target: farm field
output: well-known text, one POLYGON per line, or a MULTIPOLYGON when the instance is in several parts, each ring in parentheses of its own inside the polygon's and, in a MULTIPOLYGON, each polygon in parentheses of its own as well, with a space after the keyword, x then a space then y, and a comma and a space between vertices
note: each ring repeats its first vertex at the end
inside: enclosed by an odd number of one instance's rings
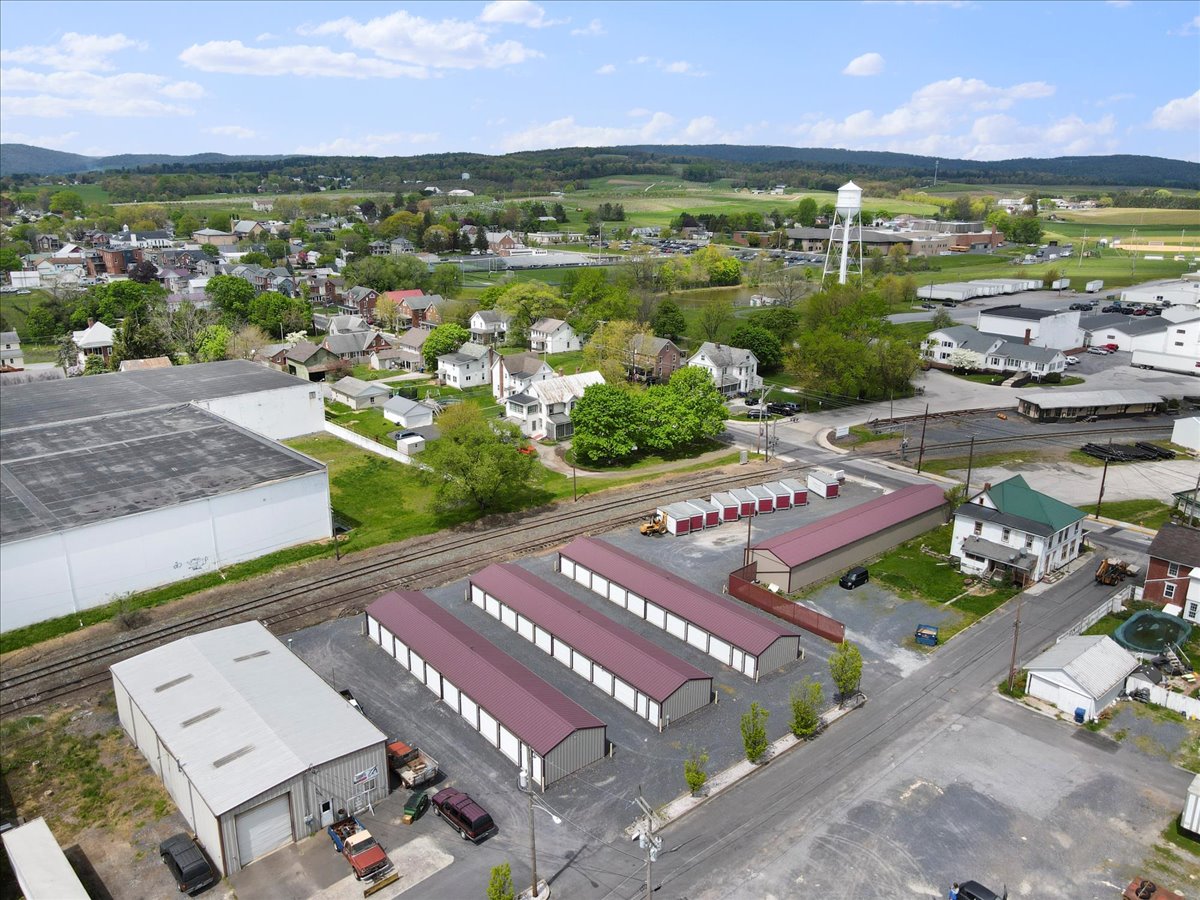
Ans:
POLYGON ((1094 224, 1111 227, 1120 226, 1130 228, 1138 228, 1139 234, 1145 226, 1167 226, 1200 228, 1200 210, 1141 208, 1104 208, 1089 210, 1067 210, 1055 214, 1061 219, 1086 225, 1094 224))

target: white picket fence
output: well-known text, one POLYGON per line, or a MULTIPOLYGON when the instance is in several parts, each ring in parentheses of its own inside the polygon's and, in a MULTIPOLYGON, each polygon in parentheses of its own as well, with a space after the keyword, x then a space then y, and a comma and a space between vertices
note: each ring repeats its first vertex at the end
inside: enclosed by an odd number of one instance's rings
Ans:
POLYGON ((395 449, 380 443, 370 438, 333 423, 326 421, 324 425, 325 431, 340 439, 373 453, 395 461, 407 464, 413 464, 412 458, 395 449))
POLYGON ((1200 699, 1171 691, 1159 686, 1150 686, 1149 691, 1149 699, 1151 703, 1179 712, 1191 719, 1200 719, 1200 699))

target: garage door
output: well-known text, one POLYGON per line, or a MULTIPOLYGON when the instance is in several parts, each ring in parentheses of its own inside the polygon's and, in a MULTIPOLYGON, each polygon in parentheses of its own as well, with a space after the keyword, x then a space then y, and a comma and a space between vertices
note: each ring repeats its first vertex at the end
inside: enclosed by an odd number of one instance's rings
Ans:
POLYGON ((236 816, 236 828, 239 857, 242 867, 280 847, 291 842, 293 838, 291 824, 289 794, 285 794, 236 816))

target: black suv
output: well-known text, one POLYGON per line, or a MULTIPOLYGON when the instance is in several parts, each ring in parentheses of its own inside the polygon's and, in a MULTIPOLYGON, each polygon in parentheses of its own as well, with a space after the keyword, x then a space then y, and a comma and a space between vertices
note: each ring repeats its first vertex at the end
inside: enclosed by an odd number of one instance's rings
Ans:
POLYGON ((987 887, 973 880, 969 880, 960 884, 958 894, 959 900, 1007 900, 1007 890, 1005 889, 1003 896, 996 893, 987 887))
POLYGON ((216 876, 212 866, 203 852, 193 839, 186 834, 180 832, 160 844, 160 857, 175 879, 179 890, 193 896, 216 882, 216 876))
POLYGON ((790 402, 771 402, 767 407, 770 412, 783 416, 793 416, 799 414, 801 410, 798 404, 790 402))

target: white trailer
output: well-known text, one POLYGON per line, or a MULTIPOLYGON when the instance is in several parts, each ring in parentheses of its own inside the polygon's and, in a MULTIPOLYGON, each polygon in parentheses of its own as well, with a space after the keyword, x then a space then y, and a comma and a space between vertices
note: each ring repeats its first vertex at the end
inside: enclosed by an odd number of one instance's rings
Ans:
POLYGON ((1085 286, 1085 291, 1088 293, 1096 293, 1103 289, 1104 284, 1103 280, 1094 280, 1088 281, 1085 286))
POLYGON ((1143 350, 1134 350, 1131 359, 1131 365, 1138 368, 1159 370, 1191 375, 1200 377, 1200 360, 1194 357, 1143 350))
POLYGON ((1050 286, 1051 289, 1060 291, 1070 287, 1070 278, 1060 278, 1053 281, 1050 286))

